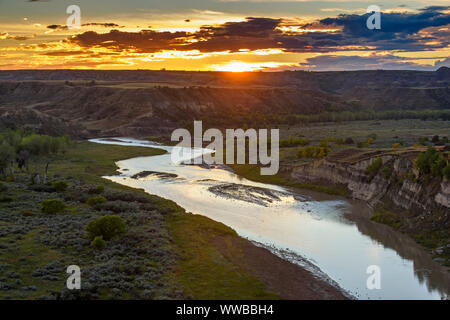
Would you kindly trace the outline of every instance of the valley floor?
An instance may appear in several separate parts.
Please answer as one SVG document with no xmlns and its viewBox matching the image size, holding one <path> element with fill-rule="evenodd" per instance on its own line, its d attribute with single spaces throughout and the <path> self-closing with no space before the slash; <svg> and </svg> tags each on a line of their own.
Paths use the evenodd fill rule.
<svg viewBox="0 0 450 320">
<path fill-rule="evenodd" d="M 183 298 L 198 299 L 346 299 L 340 290 L 315 277 L 309 272 L 296 265 L 286 261 L 240 237 L 230 228 L 205 217 L 190 214 L 173 202 L 113 183 L 100 177 L 114 174 L 116 170 L 115 161 L 135 157 L 161 154 L 161 150 L 146 148 L 103 145 L 81 142 L 50 164 L 49 172 L 50 182 L 63 180 L 69 184 L 68 190 L 58 191 L 50 183 L 46 185 L 30 185 L 28 173 L 17 173 L 1 182 L 7 188 L 0 193 L 0 299 L 179 299 Z M 108 241 L 107 246 L 101 250 L 92 248 L 86 236 L 85 227 L 91 220 L 107 214 L 116 214 L 123 218 L 128 224 L 127 234 L 121 239 Z M 82 289 L 79 293 L 65 289 L 67 265 L 80 265 L 82 272 Z M 41 211 L 41 202 L 47 199 L 58 199 L 64 202 L 66 207 L 61 213 L 46 214 Z M 87 205 L 87 199 L 101 195 L 108 199 L 104 204 Z"/>
</svg>

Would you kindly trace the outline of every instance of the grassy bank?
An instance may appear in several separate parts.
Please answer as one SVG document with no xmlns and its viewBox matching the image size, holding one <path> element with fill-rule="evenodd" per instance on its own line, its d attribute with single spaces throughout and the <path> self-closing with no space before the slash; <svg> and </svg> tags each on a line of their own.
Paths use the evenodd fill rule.
<svg viewBox="0 0 450 320">
<path fill-rule="evenodd" d="M 166 151 L 159 149 L 139 147 L 129 146 L 123 146 L 100 144 L 85 142 L 80 142 L 73 148 L 68 149 L 64 156 L 58 159 L 50 165 L 49 170 L 50 174 L 66 176 L 73 176 L 85 180 L 86 182 L 108 184 L 115 187 L 120 186 L 113 183 L 109 183 L 101 176 L 114 175 L 117 171 L 117 167 L 115 163 L 120 160 L 136 157 L 145 156 L 154 156 L 164 154 Z"/>
<path fill-rule="evenodd" d="M 175 277 L 180 280 L 188 295 L 197 299 L 277 299 L 276 295 L 266 291 L 264 284 L 226 258 L 215 246 L 215 240 L 224 238 L 228 243 L 228 254 L 246 259 L 241 252 L 240 248 L 233 245 L 229 238 L 238 237 L 235 231 L 224 225 L 202 216 L 185 214 L 183 211 L 171 216 L 168 220 L 169 229 L 180 255 L 179 266 Z"/>
<path fill-rule="evenodd" d="M 159 299 L 163 298 L 242 299 L 277 298 L 267 291 L 263 283 L 250 273 L 226 259 L 214 244 L 214 239 L 221 237 L 238 237 L 232 229 L 206 218 L 189 214 L 173 202 L 102 179 L 101 175 L 113 175 L 116 171 L 115 161 L 140 156 L 150 156 L 165 153 L 159 149 L 105 145 L 82 142 L 51 163 L 49 169 L 49 182 L 62 180 L 68 183 L 67 190 L 57 191 L 50 185 L 30 186 L 28 174 L 16 173 L 15 180 L 1 181 L 6 187 L 1 196 L 8 200 L 0 203 L 0 299 Z M 119 239 L 108 241 L 107 246 L 100 250 L 92 248 L 84 227 L 91 221 L 107 214 L 116 214 L 127 222 L 127 234 Z M 65 287 L 66 267 L 73 264 L 79 265 L 82 270 L 82 291 L 70 293 Z M 49 215 L 41 212 L 41 203 L 47 199 L 57 199 L 65 203 L 65 209 L 58 213 Z M 98 195 L 105 197 L 106 203 L 91 206 L 87 204 L 87 200 Z M 231 246 L 230 250 L 238 254 L 240 248 Z"/>
</svg>

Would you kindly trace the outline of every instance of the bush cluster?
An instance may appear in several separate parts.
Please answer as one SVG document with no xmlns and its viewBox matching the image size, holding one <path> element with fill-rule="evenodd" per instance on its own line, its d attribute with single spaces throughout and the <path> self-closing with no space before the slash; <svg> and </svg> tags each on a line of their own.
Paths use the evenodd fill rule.
<svg viewBox="0 0 450 320">
<path fill-rule="evenodd" d="M 366 175 L 367 173 L 370 177 L 374 177 L 378 172 L 381 167 L 382 167 L 383 163 L 382 159 L 379 157 L 366 167 Z"/>
<path fill-rule="evenodd" d="M 63 202 L 57 199 L 46 199 L 48 200 L 44 200 L 41 204 L 41 208 L 42 212 L 49 214 L 54 214 L 60 212 L 64 210 L 66 206 L 65 205 Z"/>
<path fill-rule="evenodd" d="M 420 175 L 423 176 L 432 175 L 430 176 L 442 178 L 444 175 L 448 179 L 450 179 L 450 165 L 442 152 L 440 152 L 433 147 L 429 146 L 426 152 L 420 153 L 415 163 Z"/>
<path fill-rule="evenodd" d="M 100 236 L 106 240 L 111 240 L 112 238 L 121 236 L 126 233 L 126 224 L 124 220 L 120 217 L 115 215 L 108 215 L 99 218 L 90 222 L 89 223 L 86 228 L 88 232 L 91 239 L 95 239 L 95 237 Z"/>
<path fill-rule="evenodd" d="M 106 198 L 100 195 L 97 196 L 95 196 L 88 199 L 87 202 L 88 205 L 93 206 L 104 203 L 108 200 Z"/>
<path fill-rule="evenodd" d="M 67 190 L 68 186 L 67 182 L 63 181 L 54 181 L 52 185 L 54 190 L 57 192 L 63 192 Z"/>
<path fill-rule="evenodd" d="M 322 140 L 319 144 L 318 146 L 310 146 L 303 148 L 299 148 L 297 152 L 297 157 L 300 158 L 323 158 L 329 154 L 330 150 L 330 148 L 328 144 L 328 141 L 324 140 Z"/>
<path fill-rule="evenodd" d="M 103 238 L 103 236 L 96 236 L 92 242 L 91 241 L 91 246 L 96 249 L 104 249 L 102 248 L 106 247 L 106 242 Z"/>
</svg>

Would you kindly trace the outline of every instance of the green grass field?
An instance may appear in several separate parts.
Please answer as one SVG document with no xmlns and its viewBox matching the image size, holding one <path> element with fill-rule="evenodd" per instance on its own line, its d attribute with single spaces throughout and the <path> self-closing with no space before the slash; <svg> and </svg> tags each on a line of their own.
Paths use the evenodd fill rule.
<svg viewBox="0 0 450 320">
<path fill-rule="evenodd" d="M 337 123 L 319 123 L 301 127 L 289 126 L 282 126 L 280 129 L 281 138 L 286 139 L 290 137 L 297 137 L 301 136 L 310 140 L 314 145 L 324 139 L 328 139 L 332 137 L 339 138 L 344 138 L 351 137 L 356 141 L 366 141 L 369 135 L 376 133 L 377 137 L 371 147 L 380 148 L 390 147 L 395 143 L 403 142 L 409 146 L 416 144 L 419 137 L 431 137 L 435 135 L 445 136 L 450 137 L 450 125 L 448 121 L 434 120 L 429 120 L 425 121 L 414 119 L 402 119 L 404 120 L 356 121 Z"/>
</svg>

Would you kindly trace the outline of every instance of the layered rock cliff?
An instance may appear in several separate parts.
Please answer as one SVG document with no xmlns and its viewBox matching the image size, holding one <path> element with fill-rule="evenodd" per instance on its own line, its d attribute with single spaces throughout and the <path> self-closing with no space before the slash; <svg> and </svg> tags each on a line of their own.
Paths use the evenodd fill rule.
<svg viewBox="0 0 450 320">
<path fill-rule="evenodd" d="M 367 202 L 374 207 L 386 204 L 386 200 L 398 208 L 404 209 L 413 214 L 417 214 L 441 212 L 449 212 L 450 206 L 450 181 L 435 179 L 425 184 L 417 181 L 417 173 L 414 167 L 414 159 L 418 153 L 425 150 L 424 148 L 407 148 L 400 150 L 382 150 L 362 152 L 358 149 L 348 149 L 335 154 L 325 159 L 293 168 L 291 172 L 291 177 L 294 182 L 301 183 L 323 183 L 344 186 L 350 191 L 353 198 L 363 200 Z M 372 176 L 366 172 L 367 167 L 377 158 L 381 158 L 383 164 L 376 174 Z"/>
</svg>

